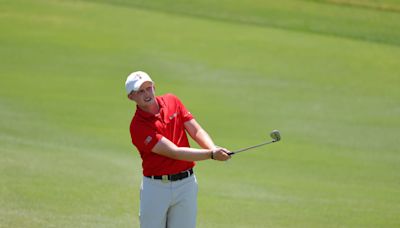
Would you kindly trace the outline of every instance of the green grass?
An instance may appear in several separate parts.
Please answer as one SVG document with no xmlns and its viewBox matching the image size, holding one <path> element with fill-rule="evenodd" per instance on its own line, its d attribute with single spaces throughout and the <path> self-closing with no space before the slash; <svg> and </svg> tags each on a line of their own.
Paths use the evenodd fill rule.
<svg viewBox="0 0 400 228">
<path fill-rule="evenodd" d="M 274 27 L 300 31 L 318 33 L 333 36 L 343 36 L 351 38 L 398 45 L 400 44 L 400 26 L 398 22 L 400 19 L 400 2 L 396 0 L 373 1 L 341 0 L 301 0 L 297 1 L 289 0 L 274 1 L 268 0 L 225 0 L 221 1 L 203 0 L 194 0 L 190 1 L 178 0 L 169 1 L 161 0 L 147 1 L 135 0 L 85 0 L 93 2 L 101 2 L 110 4 L 158 11 L 211 20 L 225 21 L 240 24 Z"/>
<path fill-rule="evenodd" d="M 398 227 L 400 206 L 400 158 L 397 144 L 400 126 L 399 64 L 400 54 L 400 14 L 395 10 L 385 10 L 381 6 L 399 7 L 398 1 L 365 1 L 362 6 L 356 1 L 193 1 L 108 1 L 104 0 L 72 1 L 18 1 L 0 1 L 0 149 L 0 227 L 138 227 L 139 188 L 141 177 L 140 158 L 131 143 L 128 128 L 135 106 L 125 98 L 124 81 L 131 71 L 142 69 L 148 72 L 156 82 L 158 95 L 169 92 L 177 94 L 218 144 L 232 150 L 264 141 L 271 129 L 280 129 L 283 138 L 282 142 L 235 157 L 227 163 L 208 161 L 197 163 L 196 172 L 200 185 L 198 227 Z"/>
</svg>

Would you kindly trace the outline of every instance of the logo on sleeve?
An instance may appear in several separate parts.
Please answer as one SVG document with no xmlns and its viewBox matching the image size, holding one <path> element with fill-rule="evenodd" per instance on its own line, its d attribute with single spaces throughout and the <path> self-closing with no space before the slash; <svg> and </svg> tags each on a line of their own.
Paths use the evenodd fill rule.
<svg viewBox="0 0 400 228">
<path fill-rule="evenodd" d="M 151 136 L 147 136 L 144 142 L 145 145 L 147 145 L 151 142 L 152 138 Z"/>
</svg>

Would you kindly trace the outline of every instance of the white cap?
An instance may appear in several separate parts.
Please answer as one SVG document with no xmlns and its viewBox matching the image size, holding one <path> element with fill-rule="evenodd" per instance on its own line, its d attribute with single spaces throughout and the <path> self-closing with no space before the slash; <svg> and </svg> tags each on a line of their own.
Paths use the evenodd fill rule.
<svg viewBox="0 0 400 228">
<path fill-rule="evenodd" d="M 153 82 L 149 75 L 146 73 L 142 71 L 137 71 L 132 73 L 127 77 L 127 79 L 125 84 L 126 88 L 127 94 L 131 93 L 133 91 L 138 91 L 141 86 L 144 82 Z"/>
</svg>

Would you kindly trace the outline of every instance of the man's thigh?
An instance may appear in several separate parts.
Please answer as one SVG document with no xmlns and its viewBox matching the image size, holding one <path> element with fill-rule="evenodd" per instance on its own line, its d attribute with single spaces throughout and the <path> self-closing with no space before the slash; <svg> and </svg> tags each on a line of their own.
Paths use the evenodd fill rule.
<svg viewBox="0 0 400 228">
<path fill-rule="evenodd" d="M 141 228 L 166 228 L 167 212 L 169 207 L 171 203 L 171 189 L 167 183 L 163 183 L 158 180 L 154 180 L 144 177 L 143 178 L 140 194 L 140 209 L 139 213 Z"/>
<path fill-rule="evenodd" d="M 172 206 L 169 208 L 167 218 L 168 228 L 192 228 L 196 227 L 197 207 L 197 197 L 198 187 L 196 177 L 193 175 L 174 186 Z"/>
</svg>

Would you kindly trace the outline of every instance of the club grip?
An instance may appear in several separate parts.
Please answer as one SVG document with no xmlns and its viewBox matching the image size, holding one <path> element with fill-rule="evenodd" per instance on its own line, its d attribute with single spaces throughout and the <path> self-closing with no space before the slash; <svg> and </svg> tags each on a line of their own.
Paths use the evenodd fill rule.
<svg viewBox="0 0 400 228">
<path fill-rule="evenodd" d="M 230 153 L 226 153 L 229 155 L 231 155 L 229 156 L 236 154 L 233 152 L 228 152 Z"/>
</svg>

